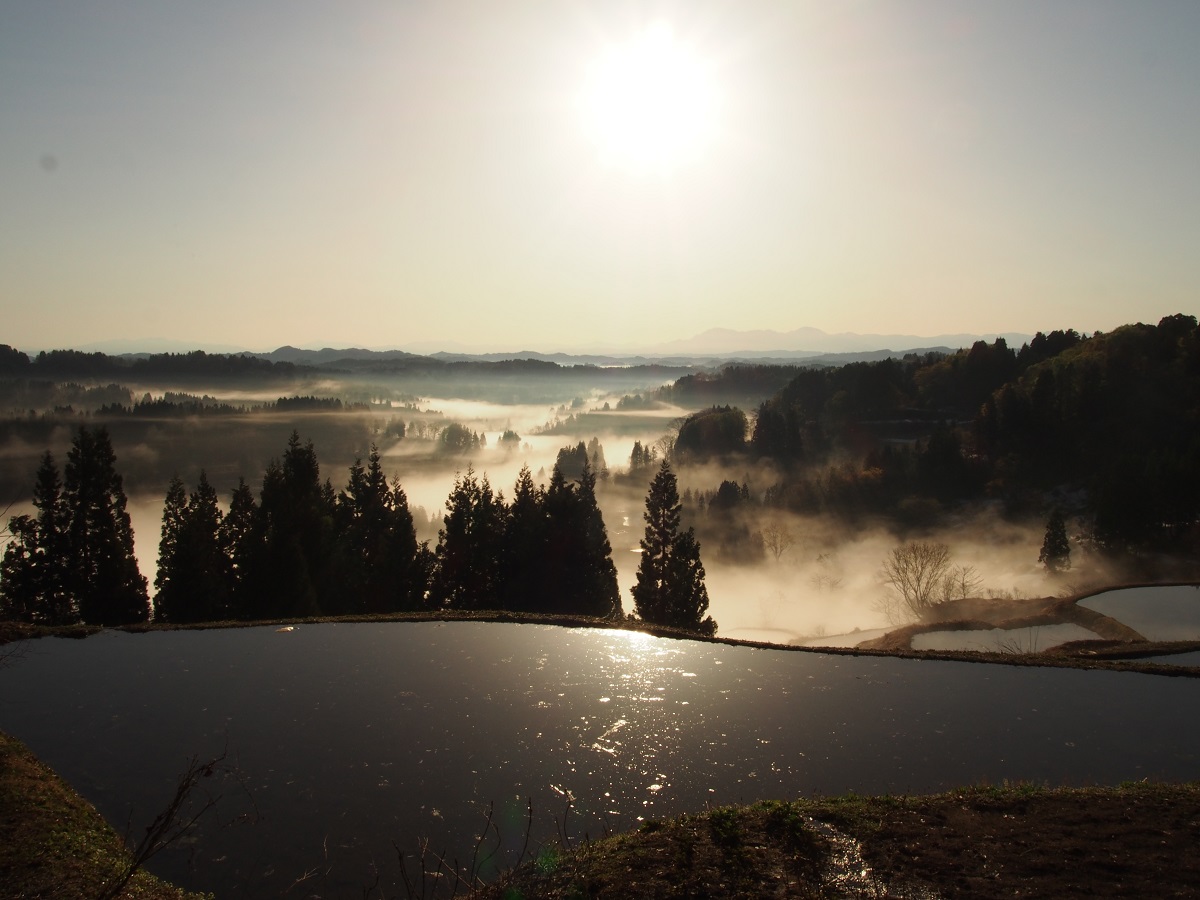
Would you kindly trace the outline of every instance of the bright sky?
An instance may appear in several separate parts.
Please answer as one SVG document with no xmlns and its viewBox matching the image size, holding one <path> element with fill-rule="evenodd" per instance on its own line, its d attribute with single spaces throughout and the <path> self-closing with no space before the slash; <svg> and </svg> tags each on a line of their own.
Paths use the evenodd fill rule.
<svg viewBox="0 0 1200 900">
<path fill-rule="evenodd" d="M 386 347 L 429 342 L 502 350 L 633 349 L 715 328 L 920 333 L 1103 329 L 1200 307 L 1200 3 L 1188 0 L 814 2 L 557 0 L 478 2 L 175 0 L 0 2 L 0 342 L 30 349 L 149 337 L 268 350 L 281 344 Z"/>
</svg>

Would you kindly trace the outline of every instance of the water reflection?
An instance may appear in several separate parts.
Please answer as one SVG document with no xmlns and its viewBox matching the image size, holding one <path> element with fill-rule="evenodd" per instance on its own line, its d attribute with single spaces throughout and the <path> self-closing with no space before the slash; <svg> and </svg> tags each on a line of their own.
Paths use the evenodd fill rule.
<svg viewBox="0 0 1200 900">
<path fill-rule="evenodd" d="M 1010 629 L 1001 628 L 937 631 L 918 633 L 911 638 L 912 650 L 953 651 L 970 651 L 1033 654 L 1070 641 L 1096 640 L 1100 637 L 1095 632 L 1073 623 L 1056 624 Z"/>
<path fill-rule="evenodd" d="M 1193 585 L 1151 586 L 1113 590 L 1081 599 L 1078 604 L 1116 619 L 1132 628 L 1150 641 L 1200 640 L 1200 587 Z"/>
<path fill-rule="evenodd" d="M 829 635 L 807 639 L 801 642 L 800 646 L 819 648 L 823 647 L 840 648 L 853 648 L 861 643 L 881 637 L 889 632 L 892 628 L 876 628 L 878 629 L 860 630 L 843 634 Z"/>
<path fill-rule="evenodd" d="M 194 847 L 159 861 L 158 872 L 182 884 L 230 897 L 276 894 L 327 857 L 333 869 L 318 893 L 358 892 L 379 865 L 388 893 L 401 893 L 392 844 L 414 850 L 419 836 L 465 860 L 490 802 L 506 849 L 520 850 L 529 798 L 535 810 L 534 841 L 564 831 L 576 838 L 718 804 L 813 794 L 933 791 L 980 780 L 1025 779 L 1055 783 L 1110 783 L 1146 777 L 1200 778 L 1200 682 L 1125 673 L 1013 668 L 949 662 L 847 657 L 678 641 L 625 632 L 477 623 L 303 625 L 287 635 L 268 628 L 133 635 L 104 633 L 82 641 L 41 640 L 0 677 L 0 726 L 20 738 L 116 822 L 147 822 L 159 810 L 186 758 L 230 750 L 262 816 L 257 825 L 227 830 L 209 826 Z M 242 811 L 233 793 L 218 812 L 227 821 Z"/>
</svg>

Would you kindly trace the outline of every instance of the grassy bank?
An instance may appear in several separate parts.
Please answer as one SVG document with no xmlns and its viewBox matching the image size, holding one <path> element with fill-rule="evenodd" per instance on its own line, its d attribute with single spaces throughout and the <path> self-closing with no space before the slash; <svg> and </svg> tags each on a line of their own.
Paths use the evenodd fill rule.
<svg viewBox="0 0 1200 900">
<path fill-rule="evenodd" d="M 1115 788 L 1049 789 L 1028 786 L 967 788 L 931 797 L 845 797 L 716 809 L 667 821 L 648 821 L 637 831 L 590 843 L 563 854 L 546 853 L 479 894 L 488 900 L 547 898 L 779 898 L 886 897 L 933 898 L 1200 896 L 1200 861 L 1194 851 L 1200 839 L 1200 786 L 1138 783 Z"/>
<path fill-rule="evenodd" d="M 0 731 L 0 897 L 21 898 L 97 898 L 119 879 L 127 869 L 129 856 L 120 837 L 98 812 L 18 741 Z M 144 872 L 138 872 L 118 896 L 124 900 L 201 900 L 203 895 L 186 893 Z"/>
</svg>

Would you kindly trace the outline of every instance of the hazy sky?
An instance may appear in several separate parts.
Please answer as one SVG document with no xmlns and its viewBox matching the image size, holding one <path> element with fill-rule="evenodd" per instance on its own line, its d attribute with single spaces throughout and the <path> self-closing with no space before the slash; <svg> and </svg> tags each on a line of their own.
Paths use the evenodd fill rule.
<svg viewBox="0 0 1200 900">
<path fill-rule="evenodd" d="M 179 0 L 0 0 L 0 342 L 34 350 L 129 336 L 268 349 L 281 344 L 373 347 L 460 343 L 500 350 L 639 347 L 716 328 L 918 333 L 1102 329 L 1200 307 L 1200 3 L 1042 0 L 859 2 L 638 2 L 567 0 L 474 2 Z"/>
</svg>

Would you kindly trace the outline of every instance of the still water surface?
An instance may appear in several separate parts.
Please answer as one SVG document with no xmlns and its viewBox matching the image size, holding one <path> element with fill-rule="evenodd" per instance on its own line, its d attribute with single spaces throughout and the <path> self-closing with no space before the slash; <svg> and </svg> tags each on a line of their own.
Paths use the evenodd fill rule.
<svg viewBox="0 0 1200 900">
<path fill-rule="evenodd" d="M 1172 641 L 1200 639 L 1200 585 L 1156 585 L 1112 590 L 1081 599 L 1077 605 L 1094 610 L 1118 620 L 1134 629 L 1149 641 Z"/>
<path fill-rule="evenodd" d="M 301 894 L 358 892 L 379 870 L 392 895 L 399 875 L 392 843 L 412 851 L 422 835 L 465 860 L 489 802 L 507 846 L 520 849 L 527 797 L 534 801 L 534 841 L 561 831 L 568 797 L 575 799 L 565 827 L 572 837 L 634 828 L 642 818 L 667 816 L 719 804 L 832 793 L 929 792 L 982 780 L 1024 779 L 1055 784 L 1113 783 L 1137 778 L 1200 779 L 1200 680 L 1186 678 L 793 652 L 660 639 L 632 633 L 486 623 L 305 625 L 288 634 L 265 628 L 144 634 L 105 633 L 80 641 L 48 639 L 27 643 L 22 659 L 0 673 L 0 727 L 20 738 L 119 826 L 146 824 L 164 804 L 187 757 L 228 752 L 242 780 L 217 784 L 223 799 L 193 844 L 160 858 L 152 869 L 182 885 L 231 897 L 277 894 L 310 871 Z M 219 825 L 250 812 L 253 824 Z"/>
</svg>

